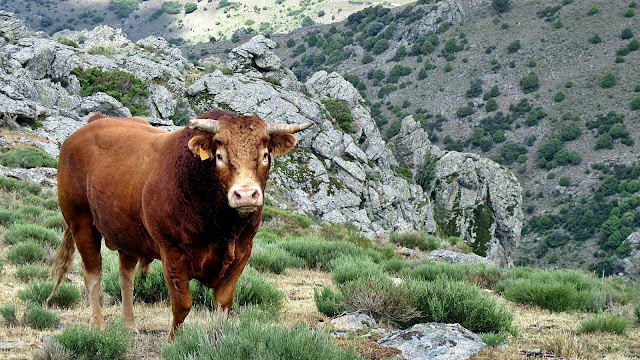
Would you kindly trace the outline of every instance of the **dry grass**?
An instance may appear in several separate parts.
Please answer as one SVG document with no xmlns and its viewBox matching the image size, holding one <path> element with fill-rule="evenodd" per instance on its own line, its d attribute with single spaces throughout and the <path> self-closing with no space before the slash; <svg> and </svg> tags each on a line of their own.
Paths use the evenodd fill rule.
<svg viewBox="0 0 640 360">
<path fill-rule="evenodd" d="M 589 315 L 578 313 L 554 313 L 534 307 L 513 304 L 495 295 L 498 301 L 507 305 L 514 315 L 514 323 L 520 330 L 519 336 L 509 338 L 505 346 L 494 348 L 487 348 L 472 358 L 476 360 L 501 359 L 523 359 L 527 358 L 518 353 L 518 349 L 533 349 L 540 348 L 550 354 L 560 355 L 572 359 L 600 359 L 606 356 L 610 359 L 627 358 L 640 358 L 640 328 L 634 327 L 624 336 L 600 333 L 576 335 L 579 324 Z M 267 274 L 270 279 L 286 296 L 279 322 L 289 327 L 301 321 L 309 326 L 329 326 L 326 317 L 317 311 L 313 298 L 313 289 L 331 284 L 330 274 L 322 271 L 303 269 L 287 269 L 282 275 Z M 88 324 L 89 314 L 88 301 L 85 297 L 77 306 L 68 310 L 56 309 L 62 320 L 61 328 L 40 331 L 21 326 L 12 326 L 0 320 L 0 358 L 9 360 L 30 359 L 35 349 L 42 346 L 47 338 L 61 332 L 63 327 L 73 324 Z M 140 335 L 136 336 L 134 348 L 128 354 L 127 359 L 160 359 L 159 347 L 166 338 L 171 319 L 170 305 L 166 303 L 154 304 L 136 303 L 134 309 Z M 9 303 L 25 285 L 13 277 L 16 267 L 6 262 L 0 280 L 0 306 Z M 357 347 L 363 355 L 375 359 L 387 358 L 394 355 L 394 350 L 378 346 L 372 337 L 339 341 L 344 345 Z M 205 309 L 193 308 L 186 321 L 206 327 L 210 318 L 210 312 Z M 120 304 L 111 304 L 107 299 L 103 299 L 103 310 L 107 321 L 121 315 Z M 84 289 L 82 277 L 73 272 L 70 277 L 72 282 Z M 0 242 L 0 258 L 4 258 L 9 248 Z M 619 314 L 626 314 L 630 311 L 625 307 L 610 309 Z M 19 312 L 18 317 L 22 315 L 23 304 L 18 304 Z"/>
</svg>

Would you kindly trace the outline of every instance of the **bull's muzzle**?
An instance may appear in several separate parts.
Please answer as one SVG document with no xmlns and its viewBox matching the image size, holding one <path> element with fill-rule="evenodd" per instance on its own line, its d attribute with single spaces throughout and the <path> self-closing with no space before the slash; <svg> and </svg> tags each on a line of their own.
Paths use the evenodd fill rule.
<svg viewBox="0 0 640 360">
<path fill-rule="evenodd" d="M 256 210 L 263 205 L 263 197 L 261 189 L 257 186 L 238 186 L 230 189 L 228 196 L 229 206 L 241 213 L 248 213 Z"/>
</svg>

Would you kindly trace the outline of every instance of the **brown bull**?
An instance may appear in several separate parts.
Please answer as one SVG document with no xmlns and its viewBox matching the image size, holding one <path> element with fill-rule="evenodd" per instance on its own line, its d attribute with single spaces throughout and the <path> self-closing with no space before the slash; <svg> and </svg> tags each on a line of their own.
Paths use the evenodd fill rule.
<svg viewBox="0 0 640 360">
<path fill-rule="evenodd" d="M 291 134 L 311 126 L 265 124 L 259 117 L 241 116 L 229 111 L 215 110 L 204 114 L 181 130 L 171 133 L 154 128 L 141 118 L 107 118 L 97 113 L 89 119 L 89 123 L 70 135 L 61 147 L 58 169 L 58 192 L 60 207 L 67 225 L 51 274 L 58 280 L 50 298 L 70 269 L 76 246 L 81 256 L 85 283 L 89 296 L 92 325 L 105 325 L 100 304 L 102 264 L 100 250 L 102 236 L 107 247 L 119 253 L 119 279 L 125 325 L 136 331 L 133 309 L 133 287 L 136 263 L 140 260 L 140 271 L 145 273 L 153 259 L 160 259 L 171 300 L 173 319 L 170 336 L 186 317 L 193 303 L 188 281 L 194 278 L 214 290 L 215 304 L 226 310 L 230 308 L 236 284 L 251 254 L 252 242 L 261 221 L 265 185 L 273 156 L 285 154 L 296 144 L 296 138 Z"/>
</svg>

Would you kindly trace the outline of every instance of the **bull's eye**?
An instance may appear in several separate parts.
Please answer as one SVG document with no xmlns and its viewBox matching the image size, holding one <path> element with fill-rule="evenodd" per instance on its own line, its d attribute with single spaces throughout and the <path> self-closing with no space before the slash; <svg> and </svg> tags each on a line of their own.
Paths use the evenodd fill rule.
<svg viewBox="0 0 640 360">
<path fill-rule="evenodd" d="M 223 159 L 222 155 L 220 154 L 216 154 L 216 156 L 217 160 L 222 161 Z"/>
</svg>

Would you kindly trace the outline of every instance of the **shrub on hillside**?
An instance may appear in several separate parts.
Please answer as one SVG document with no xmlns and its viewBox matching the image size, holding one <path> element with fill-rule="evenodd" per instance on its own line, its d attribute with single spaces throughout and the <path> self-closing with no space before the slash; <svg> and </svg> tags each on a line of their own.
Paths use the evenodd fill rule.
<svg viewBox="0 0 640 360">
<path fill-rule="evenodd" d="M 0 163 L 4 166 L 13 167 L 31 168 L 40 167 L 48 167 L 57 168 L 57 159 L 49 155 L 43 151 L 37 148 L 28 146 L 29 147 L 22 147 L 15 150 L 6 152 L 2 155 Z"/>
<path fill-rule="evenodd" d="M 40 330 L 56 327 L 60 321 L 60 319 L 58 315 L 52 311 L 44 308 L 42 306 L 34 304 L 27 304 L 25 309 L 24 320 L 25 325 Z"/>
<path fill-rule="evenodd" d="M 324 286 L 321 291 L 314 289 L 314 301 L 319 312 L 320 312 L 329 317 L 333 317 L 343 312 L 344 310 L 342 303 L 344 296 L 339 292 L 335 292 L 331 290 L 328 286 Z"/>
<path fill-rule="evenodd" d="M 413 321 L 419 314 L 411 303 L 411 296 L 409 287 L 405 284 L 395 285 L 390 278 L 383 279 L 375 278 L 361 278 L 356 280 L 344 283 L 338 286 L 340 291 L 344 297 L 342 303 L 346 311 L 354 311 L 359 310 L 370 314 L 375 318 L 379 320 L 389 321 L 399 323 L 404 323 Z"/>
<path fill-rule="evenodd" d="M 292 255 L 282 248 L 275 244 L 268 244 L 260 245 L 254 244 L 249 263 L 252 267 L 260 271 L 269 271 L 280 275 L 286 268 L 295 267 L 300 267 L 304 265 L 304 260 L 298 257 Z"/>
<path fill-rule="evenodd" d="M 510 53 L 514 53 L 521 49 L 521 45 L 520 40 L 516 40 L 512 42 L 507 46 L 507 52 Z"/>
<path fill-rule="evenodd" d="M 263 309 L 271 312 L 276 313 L 280 310 L 284 297 L 283 293 L 250 266 L 246 266 L 238 281 L 233 297 L 233 307 L 248 305 L 258 305 Z"/>
<path fill-rule="evenodd" d="M 493 9 L 499 13 L 501 13 L 508 12 L 511 8 L 511 0 L 492 0 L 491 4 Z"/>
<path fill-rule="evenodd" d="M 131 13 L 138 9 L 138 0 L 110 0 L 109 4 L 108 9 L 116 14 L 120 18 L 125 18 L 129 17 Z"/>
<path fill-rule="evenodd" d="M 322 102 L 329 113 L 343 131 L 349 132 L 353 132 L 355 131 L 352 125 L 354 121 L 354 119 L 350 109 L 342 103 L 334 100 L 322 100 Z"/>
<path fill-rule="evenodd" d="M 168 14 L 178 14 L 182 11 L 182 6 L 179 2 L 175 1 L 166 1 L 162 3 L 161 8 L 162 11 Z"/>
<path fill-rule="evenodd" d="M 456 264 L 450 264 L 430 261 L 418 266 L 411 271 L 411 277 L 414 279 L 428 281 L 434 281 L 438 279 L 444 278 L 456 281 L 466 281 L 468 278 L 464 266 Z"/>
<path fill-rule="evenodd" d="M 44 248 L 39 244 L 32 241 L 25 241 L 15 245 L 11 248 L 6 256 L 8 260 L 17 265 L 21 265 L 25 264 L 41 262 L 43 258 L 44 252 Z"/>
<path fill-rule="evenodd" d="M 561 91 L 558 91 L 554 96 L 554 101 L 557 102 L 562 102 L 566 97 L 565 93 Z"/>
<path fill-rule="evenodd" d="M 534 92 L 538 90 L 540 85 L 539 84 L 539 79 L 536 73 L 534 72 L 530 72 L 529 74 L 521 78 L 520 82 L 520 86 L 524 93 L 526 94 Z"/>
<path fill-rule="evenodd" d="M 18 244 L 18 243 L 31 240 L 40 244 L 55 247 L 59 245 L 61 240 L 59 234 L 55 231 L 36 224 L 13 224 L 4 234 L 5 241 L 9 244 Z"/>
<path fill-rule="evenodd" d="M 60 344 L 74 355 L 75 358 L 81 358 L 86 360 L 119 359 L 123 358 L 128 350 L 134 346 L 133 334 L 126 327 L 122 321 L 111 321 L 104 330 L 99 327 L 89 327 L 77 325 L 71 325 L 59 334 L 54 336 L 53 341 Z"/>
<path fill-rule="evenodd" d="M 599 35 L 598 34 L 594 34 L 593 36 L 588 39 L 589 43 L 594 44 L 598 44 L 602 42 L 602 41 Z"/>
<path fill-rule="evenodd" d="M 600 85 L 603 88 L 610 88 L 616 85 L 617 84 L 617 80 L 615 76 L 610 72 L 606 74 L 605 74 L 602 79 Z"/>
<path fill-rule="evenodd" d="M 614 333 L 618 335 L 624 335 L 627 331 L 631 323 L 625 318 L 612 314 L 602 315 L 604 314 L 598 314 L 581 322 L 580 327 L 577 332 L 581 334 L 598 332 L 597 331 Z"/>
<path fill-rule="evenodd" d="M 358 256 L 364 256 L 367 254 L 366 250 L 359 247 L 351 243 L 343 241 L 328 242 L 323 239 L 312 237 L 303 237 L 285 241 L 278 244 L 292 255 L 302 258 L 305 262 L 305 265 L 311 268 L 319 268 L 327 271 L 330 267 L 329 265 L 332 260 L 342 255 L 355 257 Z"/>
<path fill-rule="evenodd" d="M 417 248 L 423 251 L 431 251 L 439 248 L 440 244 L 438 240 L 433 236 L 420 232 L 411 231 L 402 233 L 394 232 L 390 235 L 390 241 L 396 245 L 406 247 L 412 249 Z"/>
<path fill-rule="evenodd" d="M 192 358 L 203 359 L 244 359 L 248 360 L 271 359 L 325 360 L 336 359 L 354 360 L 361 358 L 355 350 L 336 346 L 328 333 L 310 328 L 302 324 L 298 324 L 290 328 L 283 326 L 266 326 L 245 315 L 240 321 L 228 321 L 224 327 L 224 340 L 212 336 L 212 333 L 194 325 L 185 325 L 183 331 L 177 334 L 174 341 L 170 343 L 164 343 L 161 350 L 163 358 L 169 360 L 179 360 Z"/>
<path fill-rule="evenodd" d="M 384 273 L 381 265 L 375 263 L 368 257 L 352 257 L 342 256 L 331 261 L 330 266 L 332 270 L 331 275 L 333 282 L 338 285 L 350 281 L 362 278 L 374 278 L 381 279 L 388 276 Z"/>
<path fill-rule="evenodd" d="M 480 292 L 478 288 L 472 285 L 445 279 L 438 279 L 432 282 L 414 281 L 410 283 L 410 292 L 413 306 L 422 314 L 410 323 L 429 322 L 457 323 L 474 332 L 488 333 L 492 332 L 499 333 L 511 332 L 512 334 L 518 332 L 512 324 L 512 315 L 505 307 L 500 305 L 492 298 Z"/>
<path fill-rule="evenodd" d="M 631 100 L 630 105 L 631 110 L 635 111 L 636 110 L 640 110 L 640 97 L 635 97 L 635 98 Z"/>
<path fill-rule="evenodd" d="M 626 40 L 632 38 L 634 35 L 631 29 L 627 27 L 628 28 L 624 28 L 621 32 L 621 35 L 620 35 L 623 40 Z"/>
<path fill-rule="evenodd" d="M 197 10 L 197 4 L 192 2 L 187 2 L 184 6 L 185 15 L 193 12 L 196 10 Z"/>
<path fill-rule="evenodd" d="M 29 282 L 33 280 L 44 280 L 48 277 L 50 268 L 47 266 L 31 264 L 27 264 L 25 265 L 19 266 L 14 275 L 16 279 L 20 280 L 24 282 Z"/>
<path fill-rule="evenodd" d="M 97 68 L 92 68 L 84 69 L 76 68 L 72 72 L 78 79 L 82 89 L 81 96 L 84 97 L 92 95 L 98 92 L 104 92 L 108 95 L 112 96 L 125 106 L 129 108 L 134 116 L 143 116 L 148 114 L 146 105 L 135 101 L 139 98 L 150 95 L 148 91 L 144 90 L 147 83 L 131 74 L 117 69 L 109 71 L 103 71 Z"/>
<path fill-rule="evenodd" d="M 13 304 L 5 304 L 7 305 L 0 306 L 0 314 L 4 320 L 11 324 L 17 324 L 18 322 L 16 314 L 16 306 Z"/>
<path fill-rule="evenodd" d="M 26 288 L 18 292 L 18 298 L 26 302 L 31 302 L 37 304 L 42 305 L 50 294 L 53 289 L 54 284 L 50 281 L 47 282 L 39 281 L 28 284 Z M 63 308 L 69 308 L 74 305 L 80 300 L 81 294 L 77 286 L 70 283 L 62 283 L 59 287 L 56 293 L 49 303 L 51 305 Z"/>
</svg>

